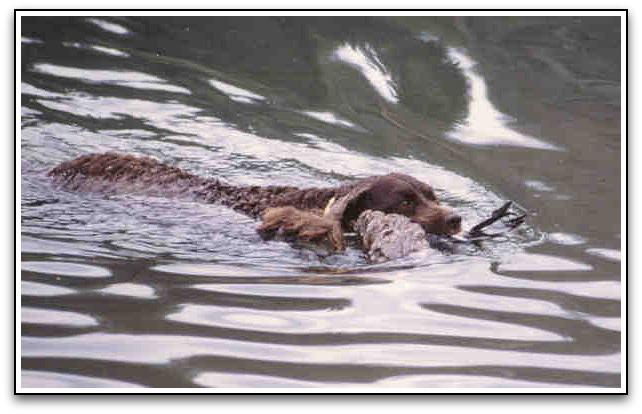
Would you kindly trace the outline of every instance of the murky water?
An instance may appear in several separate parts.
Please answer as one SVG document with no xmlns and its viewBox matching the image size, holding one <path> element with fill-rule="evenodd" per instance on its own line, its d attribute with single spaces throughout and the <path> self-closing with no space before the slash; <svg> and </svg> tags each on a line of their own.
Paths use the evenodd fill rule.
<svg viewBox="0 0 642 414">
<path fill-rule="evenodd" d="M 22 18 L 21 79 L 21 250 L 22 386 L 27 387 L 285 387 L 361 386 L 402 387 L 619 387 L 621 367 L 620 150 L 620 30 L 618 18 L 375 18 L 29 18 Z M 53 187 L 44 173 L 59 162 L 84 154 L 109 150 L 151 156 L 198 174 L 220 177 L 234 184 L 325 186 L 360 177 L 400 170 L 434 185 L 445 203 L 457 209 L 470 227 L 509 199 L 530 211 L 529 223 L 510 236 L 453 254 L 437 251 L 379 265 L 369 265 L 357 248 L 327 257 L 277 241 L 263 242 L 255 232 L 256 222 L 221 206 L 127 194 L 107 195 L 67 192 Z"/>
</svg>

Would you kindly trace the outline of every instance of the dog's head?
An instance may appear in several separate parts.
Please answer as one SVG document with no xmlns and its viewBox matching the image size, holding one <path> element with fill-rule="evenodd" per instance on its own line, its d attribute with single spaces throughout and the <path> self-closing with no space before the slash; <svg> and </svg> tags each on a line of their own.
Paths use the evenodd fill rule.
<svg viewBox="0 0 642 414">
<path fill-rule="evenodd" d="M 348 194 L 336 201 L 329 212 L 337 218 L 340 218 L 345 228 L 365 210 L 374 210 L 381 211 L 387 214 L 394 213 L 409 217 L 412 221 L 421 225 L 427 233 L 445 235 L 452 235 L 461 231 L 461 216 L 440 204 L 432 187 L 408 175 L 396 173 L 368 178 L 356 184 Z"/>
</svg>

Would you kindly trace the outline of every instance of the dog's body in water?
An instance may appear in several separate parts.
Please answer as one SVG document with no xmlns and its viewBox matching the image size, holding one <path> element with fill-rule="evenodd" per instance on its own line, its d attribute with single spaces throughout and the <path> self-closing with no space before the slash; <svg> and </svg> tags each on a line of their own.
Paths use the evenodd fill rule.
<svg viewBox="0 0 642 414">
<path fill-rule="evenodd" d="M 266 240 L 280 234 L 290 239 L 314 243 L 327 243 L 335 250 L 342 250 L 345 246 L 343 233 L 351 230 L 353 224 L 362 212 L 370 210 L 399 214 L 420 225 L 427 233 L 446 235 L 455 234 L 461 230 L 461 217 L 439 203 L 433 189 L 427 184 L 407 175 L 396 173 L 370 177 L 334 187 L 322 188 L 300 188 L 288 186 L 236 186 L 224 183 L 215 178 L 201 177 L 178 168 L 164 164 L 152 158 L 112 153 L 86 155 L 60 164 L 48 173 L 56 183 L 70 190 L 117 193 L 124 192 L 141 192 L 160 196 L 189 198 L 208 203 L 218 203 L 253 217 L 263 219 L 258 231 Z"/>
</svg>

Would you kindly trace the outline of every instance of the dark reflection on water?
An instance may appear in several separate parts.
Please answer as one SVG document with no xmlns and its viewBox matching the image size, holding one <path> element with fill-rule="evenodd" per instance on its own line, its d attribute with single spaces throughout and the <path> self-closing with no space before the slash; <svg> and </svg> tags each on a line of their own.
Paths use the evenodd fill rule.
<svg viewBox="0 0 642 414">
<path fill-rule="evenodd" d="M 307 387 L 366 385 L 385 387 L 547 387 L 620 385 L 620 250 L 619 21 L 611 19 L 472 18 L 29 18 L 22 20 L 21 116 L 22 386 L 29 387 Z M 279 242 L 263 242 L 254 231 L 254 220 L 219 206 L 131 194 L 112 195 L 71 193 L 52 187 L 44 173 L 58 162 L 86 153 L 111 150 L 152 156 L 194 172 L 241 184 L 333 185 L 350 178 L 401 170 L 433 184 L 444 202 L 458 210 L 470 226 L 510 198 L 531 212 L 529 223 L 511 236 L 453 253 L 434 251 L 382 265 L 369 265 L 354 245 L 342 254 L 325 255 Z"/>
</svg>

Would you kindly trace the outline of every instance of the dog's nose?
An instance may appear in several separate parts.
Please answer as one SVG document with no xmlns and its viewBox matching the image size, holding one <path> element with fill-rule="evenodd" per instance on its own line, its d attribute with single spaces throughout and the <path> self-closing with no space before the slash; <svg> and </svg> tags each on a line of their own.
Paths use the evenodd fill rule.
<svg viewBox="0 0 642 414">
<path fill-rule="evenodd" d="M 456 213 L 452 213 L 447 216 L 446 216 L 445 220 L 446 226 L 450 229 L 458 229 L 460 226 L 462 221 L 462 217 Z"/>
</svg>

